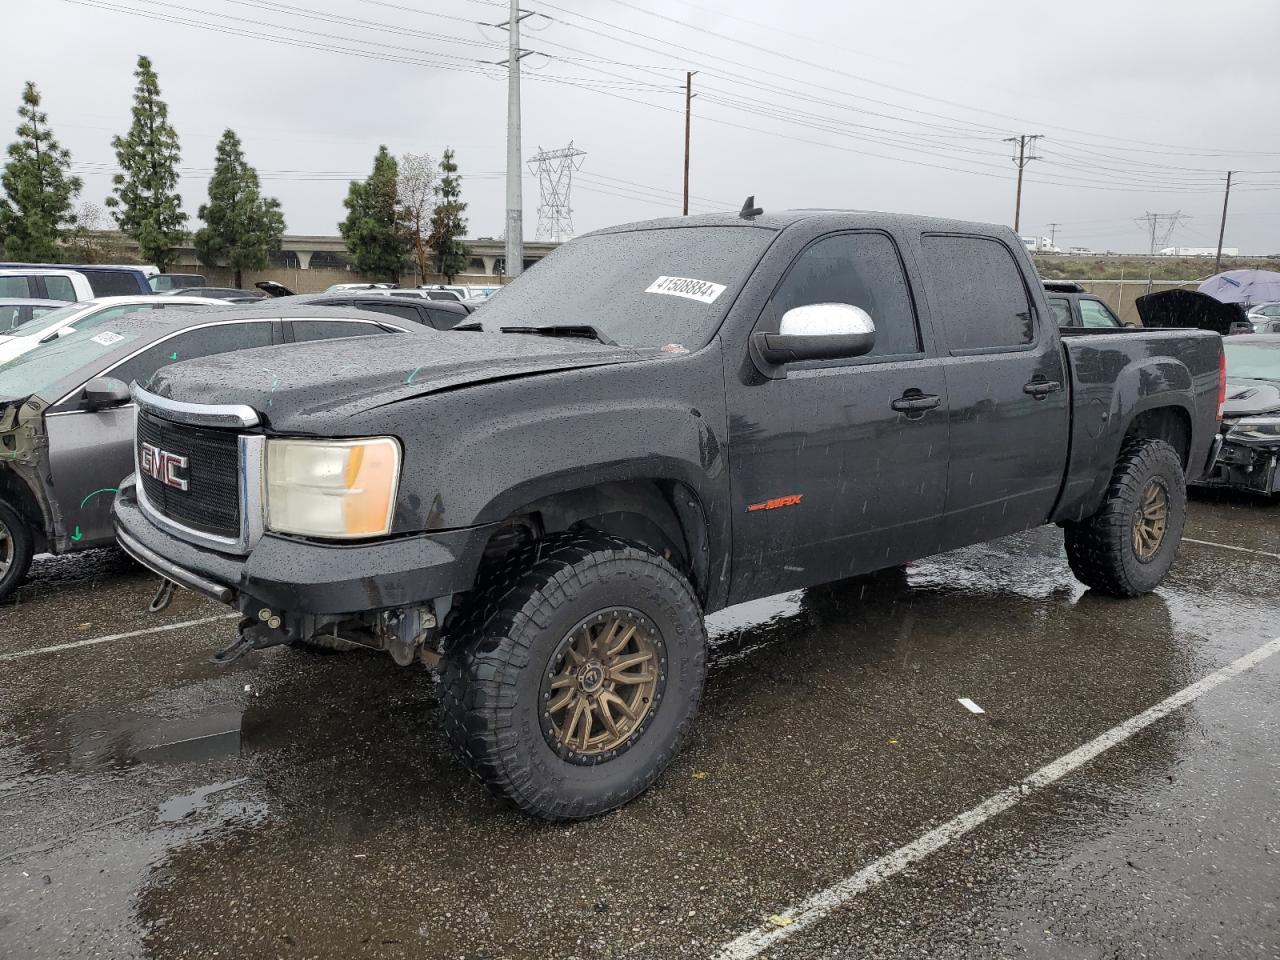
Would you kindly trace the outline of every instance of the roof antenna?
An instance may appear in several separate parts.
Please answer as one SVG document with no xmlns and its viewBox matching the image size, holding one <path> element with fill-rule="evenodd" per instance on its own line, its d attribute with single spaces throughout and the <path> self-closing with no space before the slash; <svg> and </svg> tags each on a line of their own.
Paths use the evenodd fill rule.
<svg viewBox="0 0 1280 960">
<path fill-rule="evenodd" d="M 742 208 L 739 213 L 739 217 L 743 219 L 749 220 L 764 214 L 763 208 L 755 206 L 755 196 L 751 195 L 746 200 Z"/>
</svg>

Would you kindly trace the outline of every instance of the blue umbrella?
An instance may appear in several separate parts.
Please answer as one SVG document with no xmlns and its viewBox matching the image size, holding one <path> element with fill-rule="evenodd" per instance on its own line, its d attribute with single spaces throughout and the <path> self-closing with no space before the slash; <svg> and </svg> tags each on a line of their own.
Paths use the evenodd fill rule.
<svg viewBox="0 0 1280 960">
<path fill-rule="evenodd" d="M 1218 274 L 1209 278 L 1200 284 L 1199 291 L 1209 295 L 1224 303 L 1239 303 L 1247 305 L 1275 302 L 1280 302 L 1280 272 L 1257 270 L 1234 270 Z"/>
</svg>

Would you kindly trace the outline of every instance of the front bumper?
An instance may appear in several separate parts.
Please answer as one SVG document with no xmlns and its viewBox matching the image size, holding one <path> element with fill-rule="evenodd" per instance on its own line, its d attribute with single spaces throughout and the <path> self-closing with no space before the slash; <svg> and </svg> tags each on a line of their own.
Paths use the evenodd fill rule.
<svg viewBox="0 0 1280 960">
<path fill-rule="evenodd" d="M 485 546 L 497 525 L 487 525 L 360 544 L 319 543 L 266 532 L 245 557 L 229 555 L 181 540 L 152 523 L 138 507 L 134 477 L 123 482 L 112 507 L 114 523 L 119 544 L 138 562 L 179 585 L 238 608 L 253 617 L 263 606 L 281 614 L 322 616 L 331 621 L 352 615 L 419 605 L 471 589 Z"/>
<path fill-rule="evenodd" d="M 1214 487 L 1229 487 L 1268 495 L 1280 492 L 1280 445 L 1238 442 L 1219 436 L 1220 443 L 1209 470 L 1196 482 L 1200 485 Z"/>
</svg>

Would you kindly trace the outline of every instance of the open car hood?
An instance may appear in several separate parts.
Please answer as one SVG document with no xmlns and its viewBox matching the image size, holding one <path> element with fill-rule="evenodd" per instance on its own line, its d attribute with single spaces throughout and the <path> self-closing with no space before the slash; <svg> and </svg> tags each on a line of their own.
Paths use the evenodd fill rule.
<svg viewBox="0 0 1280 960">
<path fill-rule="evenodd" d="M 1159 327 L 1209 330 L 1226 336 L 1233 322 L 1247 322 L 1245 308 L 1238 304 L 1229 304 L 1197 291 L 1181 289 L 1174 289 L 1137 297 L 1135 304 L 1144 327 Z"/>
<path fill-rule="evenodd" d="M 173 364 L 161 369 L 144 388 L 161 396 L 199 404 L 243 404 L 253 407 L 273 429 L 283 432 L 315 433 L 339 428 L 342 420 L 373 408 L 421 396 L 483 383 L 600 365 L 634 362 L 663 356 L 657 349 L 609 346 L 582 339 L 555 338 L 537 335 L 425 330 L 421 333 L 359 337 L 246 350 Z"/>
</svg>

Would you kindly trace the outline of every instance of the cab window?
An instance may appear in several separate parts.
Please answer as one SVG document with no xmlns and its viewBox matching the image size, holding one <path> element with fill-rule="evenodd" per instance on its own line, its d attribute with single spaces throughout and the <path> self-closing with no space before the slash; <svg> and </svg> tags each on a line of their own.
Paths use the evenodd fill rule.
<svg viewBox="0 0 1280 960">
<path fill-rule="evenodd" d="M 1081 298 L 1078 302 L 1083 326 L 1088 327 L 1120 327 L 1121 325 L 1119 321 L 1106 305 L 1099 301 Z"/>
<path fill-rule="evenodd" d="M 192 329 L 158 342 L 134 357 L 125 361 L 114 369 L 103 374 L 129 383 L 135 380 L 145 386 L 158 370 L 172 363 L 239 350 L 268 346 L 273 343 L 273 320 L 227 323 Z"/>
<path fill-rule="evenodd" d="M 1057 326 L 1062 327 L 1073 325 L 1069 300 L 1064 298 L 1051 297 L 1047 299 L 1051 314 Z"/>
<path fill-rule="evenodd" d="M 294 342 L 302 342 L 375 335 L 391 332 L 371 322 L 340 320 L 317 319 L 315 320 L 295 320 L 291 321 Z"/>
<path fill-rule="evenodd" d="M 885 357 L 918 354 L 922 349 L 913 303 L 896 245 L 887 235 L 879 233 L 849 233 L 826 237 L 813 243 L 799 254 L 774 292 L 766 309 L 766 329 L 777 330 L 786 311 L 796 307 L 822 303 L 842 303 L 859 307 L 869 314 L 876 327 L 875 345 L 869 356 Z"/>
<path fill-rule="evenodd" d="M 1003 243 L 989 237 L 926 235 L 922 240 L 930 280 L 937 295 L 932 306 L 940 317 L 952 352 L 1013 350 L 1026 347 L 1035 340 L 1034 316 L 1020 269 L 1011 252 Z"/>
</svg>

